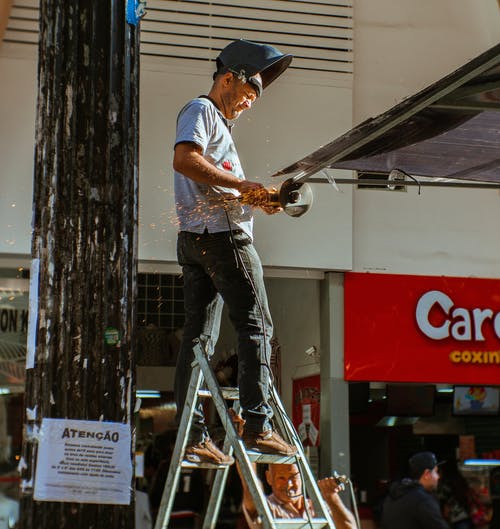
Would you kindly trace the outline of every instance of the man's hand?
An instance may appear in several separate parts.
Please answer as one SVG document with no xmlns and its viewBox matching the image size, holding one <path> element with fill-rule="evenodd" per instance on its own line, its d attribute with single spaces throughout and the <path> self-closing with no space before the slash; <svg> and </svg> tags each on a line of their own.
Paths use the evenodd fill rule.
<svg viewBox="0 0 500 529">
<path fill-rule="evenodd" d="M 268 202 L 274 201 L 273 205 L 269 203 L 259 204 L 259 206 L 266 214 L 271 215 L 281 212 L 284 209 L 280 205 L 276 203 L 276 197 L 278 197 L 278 189 L 274 187 L 265 191 L 267 191 L 267 198 Z"/>
<path fill-rule="evenodd" d="M 250 205 L 254 207 L 258 207 L 263 210 L 266 214 L 270 215 L 278 213 L 282 211 L 281 206 L 276 202 L 277 190 L 273 188 L 269 190 L 262 186 L 258 187 L 252 188 L 246 191 L 241 193 L 240 202 L 243 204 Z"/>
<path fill-rule="evenodd" d="M 254 190 L 264 188 L 263 184 L 260 183 L 247 180 L 241 180 L 237 189 L 242 194 L 251 190 Z"/>
<path fill-rule="evenodd" d="M 340 476 L 338 477 L 328 477 L 318 481 L 318 486 L 325 501 L 330 509 L 334 523 L 336 528 L 341 529 L 359 529 L 357 525 L 356 520 L 353 514 L 344 504 L 339 494 L 339 492 L 345 489 L 345 485 L 339 478 L 345 478 L 345 476 Z"/>
<path fill-rule="evenodd" d="M 322 494 L 323 498 L 328 502 L 330 500 L 336 501 L 338 497 L 339 492 L 345 489 L 345 486 L 341 483 L 339 484 L 337 480 L 333 477 L 328 477 L 322 479 L 318 481 L 318 485 Z"/>
</svg>

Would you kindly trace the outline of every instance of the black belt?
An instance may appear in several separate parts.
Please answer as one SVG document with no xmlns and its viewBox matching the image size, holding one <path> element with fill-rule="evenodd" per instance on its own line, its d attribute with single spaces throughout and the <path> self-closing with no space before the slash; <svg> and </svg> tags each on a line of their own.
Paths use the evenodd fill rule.
<svg viewBox="0 0 500 529">
<path fill-rule="evenodd" d="M 202 233 L 204 235 L 210 235 L 216 233 L 230 233 L 228 232 L 232 231 L 232 233 L 238 235 L 238 234 L 242 234 L 245 232 L 241 229 L 236 229 L 228 230 L 224 232 L 215 232 L 211 233 L 209 232 L 207 226 Z"/>
</svg>

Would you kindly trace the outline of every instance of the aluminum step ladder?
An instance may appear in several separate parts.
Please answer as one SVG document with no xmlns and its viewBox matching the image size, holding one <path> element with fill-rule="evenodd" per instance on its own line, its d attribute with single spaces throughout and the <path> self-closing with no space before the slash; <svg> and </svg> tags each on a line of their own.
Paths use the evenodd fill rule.
<svg viewBox="0 0 500 529">
<path fill-rule="evenodd" d="M 230 466 L 205 463 L 193 463 L 182 460 L 187 443 L 194 411 L 200 398 L 212 398 L 226 434 L 223 451 L 236 457 L 240 466 L 241 473 L 248 487 L 264 529 L 336 529 L 326 504 L 322 497 L 303 450 L 300 440 L 283 408 L 276 389 L 272 386 L 270 403 L 274 413 L 273 419 L 284 439 L 297 448 L 297 454 L 293 456 L 269 455 L 246 449 L 245 445 L 238 435 L 226 401 L 235 401 L 234 409 L 239 410 L 239 393 L 237 388 L 220 387 L 202 344 L 198 339 L 194 346 L 195 360 L 177 437 L 154 529 L 167 529 L 182 468 L 208 468 L 215 469 L 215 476 L 211 489 L 211 494 L 203 521 L 202 529 L 215 529 Z M 303 492 L 312 500 L 317 517 L 306 519 L 273 519 L 263 490 L 251 463 L 273 463 L 296 464 L 301 472 Z M 201 389 L 204 382 L 208 389 Z"/>
</svg>

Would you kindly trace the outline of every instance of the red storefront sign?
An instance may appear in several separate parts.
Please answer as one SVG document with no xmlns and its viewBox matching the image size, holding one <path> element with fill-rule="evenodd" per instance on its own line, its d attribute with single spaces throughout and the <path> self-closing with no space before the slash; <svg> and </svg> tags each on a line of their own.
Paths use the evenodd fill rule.
<svg viewBox="0 0 500 529">
<path fill-rule="evenodd" d="M 319 446 L 320 405 L 320 375 L 314 375 L 293 380 L 293 396 L 292 421 L 304 446 Z"/>
<path fill-rule="evenodd" d="M 346 273 L 345 278 L 344 306 L 345 310 L 345 342 L 344 347 L 345 379 L 355 381 L 414 382 L 500 385 L 500 280 L 488 279 L 357 273 Z"/>
</svg>

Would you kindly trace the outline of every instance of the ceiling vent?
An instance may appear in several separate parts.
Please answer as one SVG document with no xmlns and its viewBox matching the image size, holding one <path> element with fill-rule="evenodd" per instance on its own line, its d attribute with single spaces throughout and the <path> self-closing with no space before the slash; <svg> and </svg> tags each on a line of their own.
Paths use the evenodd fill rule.
<svg viewBox="0 0 500 529">
<path fill-rule="evenodd" d="M 233 40 L 241 38 L 274 46 L 284 53 L 294 54 L 291 70 L 327 75 L 332 78 L 351 78 L 353 67 L 353 0 L 338 0 L 334 2 L 319 0 L 309 2 L 296 0 L 254 0 L 249 7 L 246 0 L 219 1 L 167 0 L 147 0 L 146 15 L 141 21 L 141 56 L 158 58 L 167 63 L 171 62 L 195 65 L 199 62 L 214 61 L 220 50 Z M 4 55 L 14 48 L 36 47 L 38 42 L 39 0 L 14 0 L 4 40 L 5 48 L 1 51 Z"/>
</svg>

